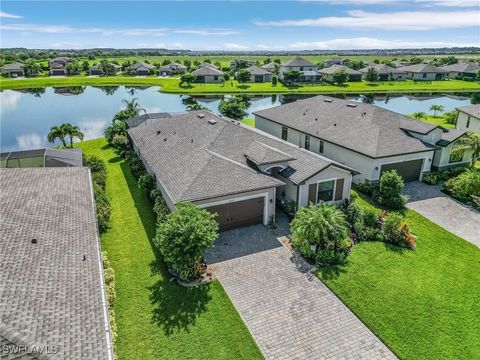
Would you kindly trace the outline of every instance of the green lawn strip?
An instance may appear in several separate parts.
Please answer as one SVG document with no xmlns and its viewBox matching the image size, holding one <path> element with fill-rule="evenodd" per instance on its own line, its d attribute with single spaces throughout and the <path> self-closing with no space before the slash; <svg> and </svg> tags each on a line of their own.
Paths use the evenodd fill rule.
<svg viewBox="0 0 480 360">
<path fill-rule="evenodd" d="M 427 117 L 422 119 L 419 119 L 419 121 L 423 121 L 431 124 L 441 126 L 445 128 L 454 128 L 455 126 L 456 125 L 447 123 L 445 118 L 443 115 L 437 116 L 427 115 Z M 413 118 L 412 114 L 411 114 L 406 115 Z"/>
<path fill-rule="evenodd" d="M 253 117 L 251 118 L 246 118 L 241 121 L 243 123 L 252 127 L 255 127 L 255 118 Z"/>
<path fill-rule="evenodd" d="M 480 359 L 480 283 L 480 249 L 443 229 L 412 210 L 404 210 L 406 220 L 417 237 L 417 247 L 415 251 L 404 250 L 378 242 L 364 242 L 355 246 L 348 258 L 348 264 L 334 269 L 319 270 L 317 274 L 338 297 L 388 346 L 402 359 Z M 361 204 L 367 207 L 374 207 L 360 197 Z"/>
<path fill-rule="evenodd" d="M 179 87 L 179 78 L 162 78 L 154 76 L 148 77 L 127 77 L 123 76 L 107 77 L 95 77 L 74 76 L 57 78 L 45 77 L 18 79 L 0 79 L 0 89 L 22 89 L 44 87 L 93 86 L 160 86 L 162 92 L 184 94 L 226 94 L 235 93 L 258 94 L 293 93 L 331 94 L 340 93 L 417 93 L 426 92 L 430 93 L 437 92 L 473 92 L 480 91 L 480 83 L 457 80 L 439 81 L 425 82 L 427 83 L 409 81 L 385 82 L 374 84 L 369 84 L 365 82 L 352 82 L 341 86 L 321 84 L 286 86 L 280 83 L 274 86 L 270 83 L 252 83 L 240 84 L 235 80 L 226 82 L 222 84 L 195 84 Z"/>
<path fill-rule="evenodd" d="M 107 251 L 110 262 L 115 271 L 117 299 L 115 305 L 115 310 L 118 329 L 117 354 L 119 359 L 226 359 L 230 358 L 249 359 L 262 358 L 261 354 L 247 329 L 218 281 L 199 288 L 184 288 L 173 282 L 155 253 L 150 241 L 154 235 L 155 225 L 155 218 L 148 201 L 139 189 L 127 165 L 106 143 L 105 138 L 82 142 L 78 146 L 87 154 L 95 155 L 106 161 L 108 172 L 106 191 L 111 200 L 112 210 L 112 227 L 101 239 L 102 249 Z"/>
</svg>

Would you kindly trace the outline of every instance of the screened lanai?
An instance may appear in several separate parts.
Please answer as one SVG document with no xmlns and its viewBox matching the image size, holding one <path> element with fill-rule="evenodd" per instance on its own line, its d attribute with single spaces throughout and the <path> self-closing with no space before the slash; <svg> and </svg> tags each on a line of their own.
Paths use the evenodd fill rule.
<svg viewBox="0 0 480 360">
<path fill-rule="evenodd" d="M 6 152 L 0 153 L 0 168 L 21 168 L 44 167 L 72 167 L 82 166 L 82 151 L 79 149 L 55 149 L 45 148 L 43 149 L 26 150 L 22 151 Z"/>
</svg>

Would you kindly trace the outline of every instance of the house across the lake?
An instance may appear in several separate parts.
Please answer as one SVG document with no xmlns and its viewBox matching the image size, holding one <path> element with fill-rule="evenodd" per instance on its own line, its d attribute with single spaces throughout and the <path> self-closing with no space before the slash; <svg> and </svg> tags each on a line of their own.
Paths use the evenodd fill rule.
<svg viewBox="0 0 480 360">
<path fill-rule="evenodd" d="M 331 58 L 327 59 L 324 61 L 325 67 L 329 67 L 333 65 L 345 65 L 345 64 L 347 60 L 346 58 L 338 56 L 339 55 L 333 55 Z"/>
<path fill-rule="evenodd" d="M 262 68 L 255 65 L 250 67 L 246 69 L 250 72 L 251 76 L 250 82 L 258 83 L 265 82 L 271 82 L 273 74 L 263 68 Z"/>
<path fill-rule="evenodd" d="M 90 171 L 85 167 L 47 167 L 43 168 L 0 168 L 0 244 L 2 259 L 0 263 L 0 339 L 2 359 L 31 359 L 112 360 L 113 356 L 99 239 Z"/>
<path fill-rule="evenodd" d="M 420 180 L 423 173 L 436 169 L 468 164 L 471 158 L 471 153 L 467 152 L 459 154 L 452 151 L 460 137 L 465 135 L 465 131 L 454 129 L 449 130 L 404 116 L 377 106 L 324 96 L 317 96 L 310 98 L 255 112 L 255 123 L 257 128 L 306 149 L 358 170 L 361 173 L 354 177 L 354 182 L 378 181 L 383 171 L 395 169 L 406 181 Z"/>
<path fill-rule="evenodd" d="M 372 68 L 378 73 L 379 79 L 380 81 L 395 80 L 395 81 L 400 80 L 404 80 L 407 78 L 406 73 L 402 68 L 396 68 L 388 66 L 384 64 L 377 64 L 373 63 L 368 65 L 368 66 L 364 68 L 359 70 L 363 75 L 364 78 L 369 69 Z"/>
<path fill-rule="evenodd" d="M 407 66 L 401 68 L 406 74 L 407 78 L 414 80 L 426 81 L 441 80 L 444 78 L 446 71 L 441 68 L 435 66 L 430 64 L 425 64 L 422 63 L 418 64 Z"/>
<path fill-rule="evenodd" d="M 127 73 L 130 73 L 135 74 L 138 76 L 147 76 L 152 74 L 152 73 L 156 68 L 155 66 L 147 63 L 136 63 L 127 68 Z"/>
<path fill-rule="evenodd" d="M 291 200 L 304 207 L 310 201 L 316 203 L 322 200 L 333 203 L 340 203 L 349 198 L 352 175 L 356 173 L 353 169 L 320 155 L 298 147 L 280 139 L 238 122 L 206 111 L 193 111 L 182 115 L 169 117 L 163 116 L 155 121 L 152 113 L 150 123 L 128 129 L 134 149 L 143 161 L 148 172 L 156 177 L 158 187 L 161 191 L 170 209 L 174 209 L 176 204 L 181 201 L 190 201 L 217 214 L 221 230 L 259 223 L 267 224 L 275 219 L 275 204 L 277 200 Z"/>
<path fill-rule="evenodd" d="M 50 73 L 51 76 L 67 76 L 67 67 L 69 63 L 73 61 L 71 58 L 67 57 L 55 57 L 49 61 Z"/>
<path fill-rule="evenodd" d="M 20 63 L 11 63 L 13 64 L 8 64 L 1 67 L 0 68 L 0 72 L 1 74 L 5 74 L 11 77 L 25 77 L 24 64 Z"/>
<path fill-rule="evenodd" d="M 179 63 L 174 62 L 169 64 L 165 65 L 160 68 L 159 72 L 161 76 L 167 76 L 185 73 L 188 69 L 188 67 L 184 65 Z"/>
<path fill-rule="evenodd" d="M 303 57 L 298 56 L 284 64 L 280 64 L 279 75 L 279 79 L 284 80 L 284 73 L 288 71 L 298 71 L 302 72 L 302 73 L 297 81 L 300 82 L 313 82 L 320 81 L 320 78 L 318 74 L 318 66 L 312 62 L 303 58 Z"/>
<path fill-rule="evenodd" d="M 472 62 L 467 63 L 460 63 L 449 65 L 443 66 L 442 69 L 446 72 L 445 77 L 453 79 L 458 78 L 462 78 L 467 77 L 475 79 L 477 77 L 480 70 L 480 64 Z"/>
<path fill-rule="evenodd" d="M 345 66 L 339 65 L 332 65 L 332 66 L 318 70 L 319 74 L 322 76 L 322 80 L 329 81 L 333 81 L 333 75 L 337 72 L 341 71 L 345 71 L 349 76 L 349 82 L 356 82 L 361 81 L 362 77 L 362 73 L 360 71 L 354 70 Z"/>
<path fill-rule="evenodd" d="M 460 130 L 469 131 L 480 133 L 480 105 L 470 105 L 462 107 L 457 107 L 458 113 L 456 124 L 456 128 Z"/>
<path fill-rule="evenodd" d="M 103 76 L 104 74 L 104 72 L 101 66 L 101 64 L 96 64 L 92 66 L 91 66 L 89 70 L 89 75 L 92 76 Z M 121 70 L 121 66 L 118 65 L 113 63 L 109 63 L 112 68 L 114 75 L 115 75 Z"/>
<path fill-rule="evenodd" d="M 213 65 L 209 64 L 204 64 L 194 71 L 193 70 L 192 74 L 195 78 L 194 82 L 201 83 L 222 83 L 224 80 L 223 72 Z"/>
</svg>

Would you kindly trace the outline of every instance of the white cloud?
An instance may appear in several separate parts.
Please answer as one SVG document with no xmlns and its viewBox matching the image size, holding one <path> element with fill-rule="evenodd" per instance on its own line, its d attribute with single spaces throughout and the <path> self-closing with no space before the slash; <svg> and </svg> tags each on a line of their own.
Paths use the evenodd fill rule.
<svg viewBox="0 0 480 360">
<path fill-rule="evenodd" d="M 480 2 L 477 0 L 415 0 L 416 3 L 423 4 L 427 6 L 434 6 L 455 7 L 478 7 L 480 6 Z"/>
<path fill-rule="evenodd" d="M 16 137 L 18 150 L 36 149 L 41 148 L 44 142 L 41 136 L 37 134 L 33 133 L 35 134 L 28 134 L 20 135 Z"/>
<path fill-rule="evenodd" d="M 0 92 L 0 113 L 4 113 L 8 111 L 11 111 L 16 109 L 20 100 L 22 96 L 23 95 L 19 92 L 11 90 L 8 90 Z"/>
<path fill-rule="evenodd" d="M 171 47 L 171 48 L 176 49 L 183 49 L 184 47 L 184 45 L 183 44 L 179 42 L 176 42 L 172 44 Z"/>
<path fill-rule="evenodd" d="M 180 30 L 175 30 L 171 31 L 174 33 L 181 34 L 188 34 L 202 36 L 226 36 L 239 34 L 241 33 L 237 31 L 221 30 L 194 30 L 184 29 L 186 30 L 178 29 Z"/>
<path fill-rule="evenodd" d="M 140 43 L 136 45 L 141 48 L 164 48 L 167 46 L 163 43 Z"/>
<path fill-rule="evenodd" d="M 0 11 L 0 18 L 7 18 L 16 19 L 23 18 L 22 16 L 11 14 L 6 12 Z"/>
<path fill-rule="evenodd" d="M 224 48 L 230 50 L 245 50 L 249 49 L 249 47 L 244 45 L 233 43 L 225 43 Z"/>
<path fill-rule="evenodd" d="M 402 5 L 400 4 L 411 6 L 417 4 L 428 6 L 460 7 L 475 7 L 479 6 L 479 0 L 299 0 L 300 2 L 315 3 L 327 3 L 331 5 Z"/>
<path fill-rule="evenodd" d="M 398 30 L 408 31 L 415 30 L 423 30 L 455 28 L 478 27 L 480 16 L 480 11 L 456 11 L 446 12 L 424 11 L 411 11 L 384 13 L 377 13 L 367 12 L 360 10 L 353 10 L 346 13 L 350 16 L 338 16 L 303 19 L 270 21 L 258 20 L 254 23 L 259 26 L 300 27 L 325 27 L 346 28 L 363 29 Z"/>
<path fill-rule="evenodd" d="M 80 43 L 64 42 L 61 42 L 57 43 L 53 43 L 52 46 L 53 48 L 66 49 L 77 49 L 82 47 L 84 46 Z"/>
<path fill-rule="evenodd" d="M 452 47 L 463 47 L 480 46 L 480 43 L 470 43 L 466 44 L 437 41 L 427 41 L 395 40 L 382 40 L 374 38 L 362 37 L 357 38 L 335 39 L 330 40 L 311 42 L 298 42 L 288 45 L 292 48 L 306 50 L 304 49 L 319 50 L 334 50 L 357 49 L 384 49 L 407 48 L 429 48 Z"/>
<path fill-rule="evenodd" d="M 107 121 L 103 119 L 96 119 L 94 120 L 86 120 L 79 123 L 78 125 L 83 133 L 84 133 L 84 139 L 87 140 L 92 139 L 99 138 L 104 136 L 104 130 L 107 125 Z"/>
</svg>

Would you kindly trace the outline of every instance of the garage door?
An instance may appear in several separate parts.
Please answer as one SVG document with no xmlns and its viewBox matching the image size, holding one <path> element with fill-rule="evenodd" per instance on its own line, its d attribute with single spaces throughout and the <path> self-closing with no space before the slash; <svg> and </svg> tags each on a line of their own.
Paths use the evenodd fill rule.
<svg viewBox="0 0 480 360">
<path fill-rule="evenodd" d="M 244 226 L 263 223 L 264 201 L 264 197 L 251 199 L 242 201 L 238 201 L 205 208 L 208 210 L 218 214 L 217 221 L 219 222 L 220 230 L 227 230 Z"/>
<path fill-rule="evenodd" d="M 405 182 L 420 180 L 419 179 L 422 167 L 423 159 L 417 159 L 419 160 L 414 160 L 396 163 L 381 165 L 381 174 L 386 171 L 392 170 L 396 170 L 399 175 L 403 178 Z"/>
</svg>

